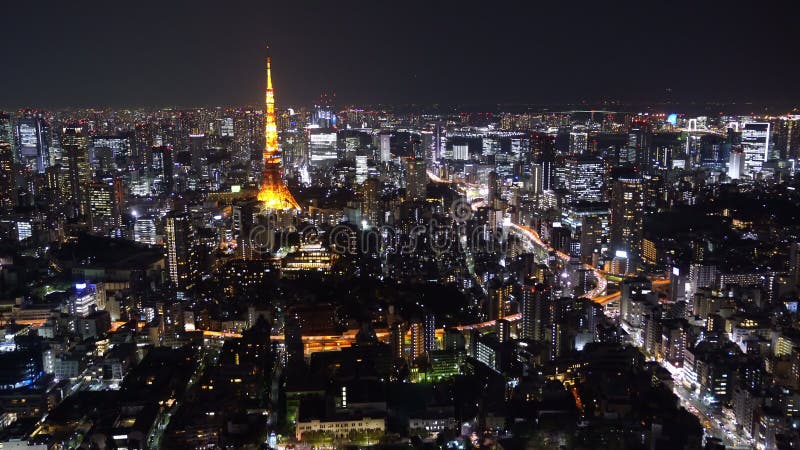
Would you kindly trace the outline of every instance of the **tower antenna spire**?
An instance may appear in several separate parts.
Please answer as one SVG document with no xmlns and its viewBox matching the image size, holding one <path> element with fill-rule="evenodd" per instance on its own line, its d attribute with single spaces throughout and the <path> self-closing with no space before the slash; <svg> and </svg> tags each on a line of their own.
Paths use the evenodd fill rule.
<svg viewBox="0 0 800 450">
<path fill-rule="evenodd" d="M 271 61 L 268 42 L 267 44 L 267 56 L 265 104 L 265 121 L 264 128 L 265 144 L 263 153 L 264 165 L 262 176 L 262 182 L 258 197 L 266 209 L 277 210 L 300 209 L 299 205 L 283 182 L 281 175 L 280 160 L 274 94 L 271 75 Z"/>
</svg>

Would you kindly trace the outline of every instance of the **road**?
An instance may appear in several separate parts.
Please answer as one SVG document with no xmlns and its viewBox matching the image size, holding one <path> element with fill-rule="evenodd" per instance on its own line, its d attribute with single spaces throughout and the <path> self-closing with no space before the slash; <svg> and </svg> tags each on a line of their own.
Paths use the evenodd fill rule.
<svg viewBox="0 0 800 450">
<path fill-rule="evenodd" d="M 701 423 L 705 429 L 706 435 L 716 437 L 722 439 L 724 445 L 729 449 L 751 449 L 755 448 L 753 440 L 747 437 L 741 432 L 737 431 L 736 424 L 723 414 L 715 410 L 698 398 L 697 394 L 692 392 L 685 387 L 682 380 L 682 369 L 677 369 L 662 360 L 661 365 L 672 373 L 674 382 L 673 392 L 680 400 L 682 406 L 700 419 Z"/>
</svg>

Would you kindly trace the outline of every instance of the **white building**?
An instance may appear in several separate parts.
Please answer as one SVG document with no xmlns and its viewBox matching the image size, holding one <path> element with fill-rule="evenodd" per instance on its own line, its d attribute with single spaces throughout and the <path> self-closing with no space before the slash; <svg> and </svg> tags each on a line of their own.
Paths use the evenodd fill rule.
<svg viewBox="0 0 800 450">
<path fill-rule="evenodd" d="M 154 219 L 149 217 L 142 217 L 137 219 L 134 225 L 134 241 L 145 244 L 151 245 L 155 245 L 157 237 L 156 231 L 156 227 Z"/>
<path fill-rule="evenodd" d="M 757 122 L 744 123 L 741 137 L 743 150 L 745 155 L 745 167 L 748 172 L 757 172 L 761 170 L 763 163 L 767 161 L 768 157 L 771 133 L 771 127 L 770 123 L 766 122 L 761 123 Z"/>
<path fill-rule="evenodd" d="M 351 431 L 355 431 L 376 430 L 385 431 L 386 423 L 385 418 L 377 418 L 363 417 L 359 419 L 335 420 L 320 420 L 316 419 L 305 422 L 299 421 L 296 424 L 296 439 L 301 441 L 303 433 L 319 431 L 325 432 L 340 438 L 346 438 Z"/>
<path fill-rule="evenodd" d="M 728 176 L 732 179 L 736 180 L 741 178 L 744 173 L 745 167 L 745 154 L 742 150 L 736 149 L 731 151 L 729 165 Z"/>
</svg>

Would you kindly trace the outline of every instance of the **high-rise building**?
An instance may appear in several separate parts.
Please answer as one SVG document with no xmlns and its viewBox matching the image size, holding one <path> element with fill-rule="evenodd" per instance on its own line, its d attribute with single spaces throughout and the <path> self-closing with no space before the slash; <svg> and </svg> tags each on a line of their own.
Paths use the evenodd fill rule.
<svg viewBox="0 0 800 450">
<path fill-rule="evenodd" d="M 80 207 L 81 214 L 85 213 L 85 207 L 86 189 L 91 181 L 92 177 L 91 167 L 89 161 L 88 137 L 84 128 L 79 126 L 68 126 L 63 128 L 61 137 L 62 157 L 66 159 L 67 163 L 68 175 L 67 182 L 70 202 Z"/>
<path fill-rule="evenodd" d="M 435 125 L 433 136 L 433 145 L 432 152 L 433 160 L 437 161 L 443 157 L 443 150 L 445 146 L 446 142 L 446 129 L 444 125 L 440 122 Z"/>
<path fill-rule="evenodd" d="M 513 286 L 510 284 L 504 284 L 498 283 L 489 287 L 488 292 L 488 308 L 487 313 L 490 320 L 502 319 L 502 318 L 506 317 L 509 307 L 513 290 Z"/>
<path fill-rule="evenodd" d="M 572 202 L 598 202 L 603 200 L 603 191 L 605 180 L 605 165 L 601 158 L 583 156 L 583 157 L 576 156 L 566 159 L 565 164 L 565 187 L 568 191 L 568 199 Z"/>
<path fill-rule="evenodd" d="M 614 181 L 612 192 L 611 211 L 611 251 L 615 253 L 622 252 L 626 254 L 628 261 L 639 261 L 643 227 L 643 180 L 636 175 L 624 175 Z M 628 271 L 633 265 L 629 264 Z"/>
<path fill-rule="evenodd" d="M 262 202 L 265 209 L 270 210 L 297 210 L 301 208 L 282 179 L 281 166 L 278 143 L 278 138 L 274 94 L 271 75 L 271 59 L 268 55 L 267 61 L 266 113 L 265 118 L 265 147 L 263 152 L 264 166 L 262 174 L 262 182 L 257 199 Z"/>
<path fill-rule="evenodd" d="M 322 104 L 314 106 L 314 110 L 311 117 L 311 125 L 324 129 L 334 128 L 337 123 L 337 117 L 328 101 L 329 99 L 326 95 Z"/>
<path fill-rule="evenodd" d="M 233 117 L 224 117 L 219 120 L 219 133 L 220 137 L 227 138 L 234 138 L 234 121 Z"/>
<path fill-rule="evenodd" d="M 335 164 L 338 159 L 337 142 L 337 133 L 320 129 L 311 129 L 309 135 L 309 154 L 311 166 L 323 166 Z"/>
<path fill-rule="evenodd" d="M 237 256 L 247 260 L 254 259 L 256 255 L 257 247 L 264 243 L 251 242 L 251 232 L 256 222 L 256 215 L 259 211 L 260 202 L 257 200 L 246 200 L 248 201 L 238 202 L 232 205 L 232 238 L 237 241 Z"/>
<path fill-rule="evenodd" d="M 385 163 L 391 161 L 391 135 L 387 133 L 381 133 L 379 136 L 379 150 L 380 162 Z"/>
<path fill-rule="evenodd" d="M 465 144 L 454 144 L 452 148 L 452 159 L 466 161 L 470 159 L 469 148 L 468 144 L 464 143 Z"/>
<path fill-rule="evenodd" d="M 381 222 L 380 196 L 380 180 L 375 178 L 369 178 L 363 183 L 361 188 L 362 200 L 362 205 L 361 209 L 362 213 L 362 220 L 366 221 L 368 225 L 377 226 Z"/>
<path fill-rule="evenodd" d="M 730 157 L 728 175 L 731 179 L 739 179 L 744 174 L 745 166 L 745 154 L 741 147 L 737 147 L 731 150 Z"/>
<path fill-rule="evenodd" d="M 50 166 L 50 148 L 51 140 L 49 124 L 41 117 L 36 115 L 28 114 L 26 116 L 15 120 L 16 142 L 16 151 L 19 164 L 31 172 L 40 173 L 44 173 L 45 169 Z"/>
<path fill-rule="evenodd" d="M 800 115 L 791 115 L 789 116 L 781 117 L 776 124 L 775 137 L 775 145 L 777 153 L 781 159 L 800 159 Z"/>
<path fill-rule="evenodd" d="M 538 164 L 541 168 L 541 175 L 540 192 L 545 191 L 552 190 L 554 187 L 554 169 L 552 160 L 544 160 Z"/>
<path fill-rule="evenodd" d="M 101 170 L 105 172 L 118 168 L 124 168 L 131 153 L 130 139 L 126 136 L 93 136 L 91 139 L 91 145 L 89 150 L 90 164 L 94 170 Z"/>
<path fill-rule="evenodd" d="M 767 122 L 761 123 L 752 122 L 745 123 L 742 129 L 741 143 L 745 156 L 745 167 L 748 172 L 757 172 L 761 170 L 763 163 L 767 161 L 769 157 L 769 153 L 771 133 L 771 125 Z"/>
<path fill-rule="evenodd" d="M 164 194 L 168 194 L 172 193 L 174 184 L 174 167 L 173 148 L 169 146 L 155 146 L 150 149 L 150 176 L 156 192 Z"/>
<path fill-rule="evenodd" d="M 549 292 L 544 285 L 530 285 L 526 284 L 523 288 L 522 293 L 522 302 L 521 309 L 522 316 L 519 334 L 521 339 L 536 340 L 541 340 L 547 312 Z"/>
<path fill-rule="evenodd" d="M 411 344 L 410 351 L 410 358 L 412 362 L 423 356 L 425 353 L 425 340 L 424 325 L 418 321 L 411 322 L 410 331 Z"/>
<path fill-rule="evenodd" d="M 173 284 L 179 289 L 185 289 L 191 285 L 191 269 L 190 262 L 192 258 L 192 250 L 194 234 L 189 215 L 185 213 L 173 212 L 167 215 L 165 232 L 166 236 L 166 242 L 167 260 L 169 277 Z"/>
<path fill-rule="evenodd" d="M 152 217 L 139 217 L 134 224 L 134 241 L 144 244 L 153 245 L 157 244 L 157 235 L 155 222 Z"/>
<path fill-rule="evenodd" d="M 538 194 L 542 192 L 542 185 L 543 169 L 541 164 L 532 164 L 530 170 L 531 171 L 528 186 L 528 190 L 533 194 Z"/>
<path fill-rule="evenodd" d="M 12 122 L 11 116 L 8 114 L 0 112 L 0 142 L 4 142 L 9 144 L 13 150 L 14 140 L 14 128 Z"/>
<path fill-rule="evenodd" d="M 582 155 L 587 152 L 588 144 L 588 133 L 581 131 L 574 131 L 570 133 L 569 148 L 569 153 L 573 155 Z"/>
<path fill-rule="evenodd" d="M 435 336 L 436 330 L 435 315 L 431 313 L 427 313 L 424 318 L 424 347 L 426 352 L 430 352 L 436 350 L 436 345 Z"/>
<path fill-rule="evenodd" d="M 562 225 L 570 229 L 572 235 L 578 235 L 579 248 L 577 252 L 581 255 L 581 260 L 588 263 L 592 262 L 593 257 L 598 256 L 607 244 L 610 215 L 609 204 L 605 202 L 595 202 L 591 203 L 573 203 L 566 206 L 562 211 Z"/>
<path fill-rule="evenodd" d="M 488 172 L 487 181 L 487 206 L 491 208 L 496 208 L 499 199 L 498 190 L 499 187 L 498 182 L 498 174 L 494 171 Z"/>
<path fill-rule="evenodd" d="M 562 353 L 562 345 L 564 326 L 560 321 L 552 320 L 548 325 L 548 341 L 549 359 L 552 361 L 558 359 Z"/>
<path fill-rule="evenodd" d="M 368 175 L 368 157 L 365 155 L 358 155 L 355 157 L 356 169 L 356 174 L 355 178 L 356 184 L 362 184 L 367 179 Z"/>
<path fill-rule="evenodd" d="M 12 211 L 16 204 L 16 186 L 14 172 L 14 159 L 12 147 L 10 142 L 0 140 L 0 213 Z"/>
<path fill-rule="evenodd" d="M 427 192 L 427 174 L 425 160 L 410 157 L 405 159 L 405 183 L 407 196 L 411 199 L 422 199 L 426 198 Z"/>
<path fill-rule="evenodd" d="M 404 343 L 405 331 L 404 324 L 399 321 L 391 324 L 390 343 L 392 356 L 395 361 L 400 360 L 404 358 Z"/>
<path fill-rule="evenodd" d="M 507 342 L 510 340 L 511 323 L 505 319 L 498 319 L 495 323 L 495 330 L 497 339 L 500 343 Z"/>
<path fill-rule="evenodd" d="M 110 183 L 106 182 L 91 183 L 88 187 L 88 201 L 89 223 L 93 233 L 104 235 L 108 235 L 114 230 L 118 229 L 121 224 L 121 217 L 120 210 L 121 206 L 120 197 L 121 186 L 119 182 Z"/>
</svg>

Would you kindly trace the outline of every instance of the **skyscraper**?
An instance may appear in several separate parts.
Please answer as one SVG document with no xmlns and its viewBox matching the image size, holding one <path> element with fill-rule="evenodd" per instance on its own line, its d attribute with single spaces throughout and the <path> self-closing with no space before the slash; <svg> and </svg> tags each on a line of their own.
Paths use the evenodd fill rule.
<svg viewBox="0 0 800 450">
<path fill-rule="evenodd" d="M 16 148 L 18 161 L 23 167 L 32 172 L 40 173 L 44 173 L 45 169 L 50 166 L 50 143 L 51 141 L 49 124 L 41 117 L 31 114 L 27 114 L 26 116 L 15 120 L 16 140 Z"/>
<path fill-rule="evenodd" d="M 391 146 L 390 141 L 391 137 L 390 134 L 383 133 L 379 135 L 379 150 L 380 162 L 386 163 L 391 160 Z"/>
<path fill-rule="evenodd" d="M 377 226 L 379 223 L 381 218 L 380 201 L 380 181 L 376 178 L 368 178 L 363 184 L 361 188 L 362 198 L 362 207 L 361 205 L 362 218 L 368 225 Z"/>
<path fill-rule="evenodd" d="M 355 157 L 356 165 L 356 184 L 362 184 L 367 179 L 368 173 L 368 160 L 366 155 L 358 155 Z"/>
<path fill-rule="evenodd" d="M 405 164 L 405 176 L 406 194 L 409 199 L 422 199 L 426 198 L 427 190 L 427 177 L 425 161 L 419 158 L 409 157 L 404 160 Z"/>
<path fill-rule="evenodd" d="M 574 131 L 570 133 L 569 150 L 570 154 L 575 155 L 582 155 L 586 153 L 588 146 L 588 133 L 581 131 Z"/>
<path fill-rule="evenodd" d="M 62 129 L 61 141 L 63 156 L 67 160 L 68 176 L 67 182 L 70 202 L 74 205 L 80 208 L 81 214 L 85 213 L 86 188 L 91 179 L 91 169 L 89 161 L 88 142 L 88 138 L 83 127 L 77 126 L 68 126 Z"/>
<path fill-rule="evenodd" d="M 776 149 L 781 159 L 796 159 L 800 158 L 800 115 L 791 115 L 789 116 L 781 117 L 776 124 L 775 143 Z"/>
<path fill-rule="evenodd" d="M 511 300 L 513 289 L 513 285 L 509 284 L 505 284 L 505 285 L 498 281 L 490 286 L 488 290 L 488 303 L 487 312 L 489 320 L 503 319 L 506 315 L 508 310 L 508 306 Z"/>
<path fill-rule="evenodd" d="M 565 162 L 565 187 L 569 192 L 568 197 L 570 202 L 598 202 L 603 200 L 603 189 L 605 182 L 605 163 L 599 158 L 582 156 L 569 157 Z"/>
<path fill-rule="evenodd" d="M 430 352 L 436 350 L 435 334 L 436 330 L 435 316 L 431 313 L 425 314 L 424 323 L 424 347 L 426 352 Z"/>
<path fill-rule="evenodd" d="M 522 290 L 522 303 L 521 308 L 522 318 L 519 332 L 520 338 L 532 340 L 541 340 L 546 316 L 547 301 L 549 292 L 545 289 L 544 285 L 530 285 L 526 284 Z"/>
<path fill-rule="evenodd" d="M 155 222 L 152 217 L 139 217 L 134 224 L 134 241 L 144 244 L 152 245 L 156 245 L 156 231 Z"/>
<path fill-rule="evenodd" d="M 107 235 L 114 235 L 114 231 L 118 230 L 121 225 L 121 210 L 124 192 L 121 180 L 117 179 L 112 182 L 101 182 L 91 183 L 88 187 L 88 203 L 89 223 L 93 232 L 98 234 Z"/>
<path fill-rule="evenodd" d="M 425 340 L 424 325 L 418 321 L 412 322 L 410 327 L 411 347 L 410 358 L 412 362 L 424 355 L 425 351 Z"/>
<path fill-rule="evenodd" d="M 265 208 L 269 210 L 300 210 L 299 205 L 283 181 L 281 173 L 278 140 L 274 94 L 271 75 L 271 59 L 268 55 L 267 63 L 266 111 L 265 116 L 265 147 L 263 152 L 264 166 L 262 174 L 262 183 L 257 199 L 262 202 Z"/>
<path fill-rule="evenodd" d="M 14 160 L 12 147 L 10 142 L 5 142 L 0 139 L 0 213 L 11 211 L 16 205 L 16 189 L 14 173 Z"/>
<path fill-rule="evenodd" d="M 232 238 L 237 241 L 237 256 L 247 260 L 252 259 L 257 255 L 253 244 L 258 245 L 258 243 L 251 242 L 250 235 L 256 222 L 255 216 L 258 211 L 258 200 L 252 199 L 235 203 L 232 207 Z"/>
<path fill-rule="evenodd" d="M 612 191 L 611 214 L 611 250 L 615 252 L 625 252 L 629 261 L 639 261 L 639 256 L 641 244 L 643 227 L 643 180 L 637 176 L 632 174 L 621 176 L 615 180 Z M 629 269 L 635 265 L 635 263 L 629 265 Z"/>
<path fill-rule="evenodd" d="M 730 157 L 728 175 L 731 179 L 739 179 L 743 175 L 745 168 L 745 155 L 741 147 L 737 147 L 731 150 Z"/>
<path fill-rule="evenodd" d="M 13 149 L 14 139 L 14 134 L 13 127 L 10 115 L 5 113 L 0 112 L 0 142 L 4 142 L 9 144 Z"/>
<path fill-rule="evenodd" d="M 179 289 L 183 289 L 191 285 L 190 261 L 192 257 L 191 252 L 194 237 L 193 228 L 188 213 L 172 212 L 166 217 L 166 240 L 167 260 L 169 277 L 173 284 Z"/>
<path fill-rule="evenodd" d="M 761 170 L 763 163 L 767 161 L 769 152 L 771 133 L 771 126 L 769 122 L 760 123 L 753 122 L 749 123 L 745 123 L 742 129 L 741 143 L 745 156 L 745 167 L 748 172 L 757 172 Z"/>
<path fill-rule="evenodd" d="M 11 211 L 16 205 L 16 186 L 14 172 L 15 159 L 13 148 L 13 135 L 11 118 L 8 114 L 0 113 L 0 213 Z"/>
<path fill-rule="evenodd" d="M 335 164 L 338 160 L 337 139 L 337 132 L 320 129 L 311 129 L 308 136 L 309 142 L 309 157 L 311 165 L 316 166 L 322 166 Z"/>
<path fill-rule="evenodd" d="M 404 358 L 404 341 L 405 331 L 404 324 L 399 321 L 391 324 L 390 345 L 393 359 L 396 361 Z"/>
<path fill-rule="evenodd" d="M 165 194 L 170 194 L 173 190 L 174 181 L 173 178 L 174 174 L 173 151 L 172 147 L 168 146 L 158 146 L 150 148 L 150 178 L 157 192 Z"/>
</svg>

